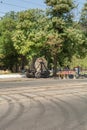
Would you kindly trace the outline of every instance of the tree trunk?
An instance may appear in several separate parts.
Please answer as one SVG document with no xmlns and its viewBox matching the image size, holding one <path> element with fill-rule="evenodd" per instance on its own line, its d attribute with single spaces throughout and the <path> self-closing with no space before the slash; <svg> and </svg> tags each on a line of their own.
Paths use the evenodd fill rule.
<svg viewBox="0 0 87 130">
<path fill-rule="evenodd" d="M 54 64 L 53 69 L 53 76 L 56 77 L 57 75 L 57 55 L 55 54 L 53 58 L 54 58 L 53 61 L 53 66 Z"/>
<path fill-rule="evenodd" d="M 26 57 L 22 55 L 21 56 L 21 71 L 25 69 L 26 59 Z"/>
</svg>

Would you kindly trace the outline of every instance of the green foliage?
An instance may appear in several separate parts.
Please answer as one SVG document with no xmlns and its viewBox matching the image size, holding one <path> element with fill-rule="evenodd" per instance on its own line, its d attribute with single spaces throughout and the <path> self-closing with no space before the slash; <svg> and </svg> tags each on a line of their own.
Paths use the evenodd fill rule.
<svg viewBox="0 0 87 130">
<path fill-rule="evenodd" d="M 80 28 L 83 32 L 83 38 L 84 42 L 83 46 L 80 47 L 80 48 L 84 53 L 82 54 L 86 56 L 87 54 L 87 1 L 86 1 L 82 9 L 79 23 L 80 27 Z"/>
<path fill-rule="evenodd" d="M 49 7 L 50 5 L 50 9 L 52 9 L 53 17 L 55 12 L 55 14 L 57 14 L 57 16 L 61 14 L 70 12 L 72 8 L 73 9 L 75 6 L 72 0 L 45 0 L 45 2 Z M 58 12 L 59 13 L 57 13 L 57 12 Z"/>
<path fill-rule="evenodd" d="M 87 0 L 83 7 L 81 13 L 80 20 L 79 24 L 80 23 L 81 28 L 83 31 L 86 37 L 87 37 Z"/>
<path fill-rule="evenodd" d="M 84 5 L 84 6 L 81 13 L 80 21 L 83 26 L 87 28 L 87 1 Z"/>
<path fill-rule="evenodd" d="M 2 19 L 1 18 L 0 25 L 0 60 L 2 64 L 8 68 L 10 68 L 12 71 L 12 68 L 15 64 L 17 59 L 17 55 L 18 56 L 16 51 L 13 45 L 12 36 L 13 32 L 15 28 L 16 23 L 15 23 L 14 19 L 11 19 L 13 18 L 9 16 L 8 18 L 7 15 Z"/>
<path fill-rule="evenodd" d="M 51 52 L 51 57 L 53 57 L 54 70 L 54 74 L 56 74 L 57 66 L 59 61 L 59 64 L 64 65 L 67 63 L 69 65 L 72 60 L 73 55 L 79 56 L 80 57 L 85 55 L 86 50 L 85 46 L 86 42 L 86 38 L 84 36 L 83 32 L 79 29 L 76 28 L 74 24 L 75 22 L 73 20 L 72 10 L 75 8 L 75 4 L 74 4 L 73 0 L 45 0 L 45 3 L 48 5 L 49 9 L 48 8 L 47 13 L 52 22 L 51 23 L 52 25 L 49 32 L 47 42 L 48 43 L 50 44 Z"/>
<path fill-rule="evenodd" d="M 86 68 L 87 70 L 87 56 L 84 58 L 78 58 L 75 56 L 73 56 L 71 64 L 70 63 L 71 68 L 78 66 L 80 66 L 80 67 L 85 69 Z"/>
<path fill-rule="evenodd" d="M 75 7 L 73 0 L 45 0 L 46 5 L 47 4 L 48 8 L 46 13 L 43 11 L 39 9 L 32 9 L 16 13 L 14 12 L 7 13 L 0 21 L 0 65 L 4 65 L 8 68 L 12 69 L 13 66 L 21 63 L 23 68 L 26 63 L 26 59 L 30 60 L 31 59 L 38 57 L 44 56 L 48 61 L 49 67 L 53 67 L 54 69 L 54 74 L 56 73 L 57 67 L 58 66 L 60 66 L 71 65 L 71 64 L 73 57 L 84 58 L 87 53 L 87 32 L 86 28 L 87 20 L 86 18 L 87 12 L 86 8 L 87 4 L 85 4 L 81 14 L 81 18 L 79 23 L 74 21 L 73 20 L 74 16 L 72 12 Z"/>
<path fill-rule="evenodd" d="M 78 57 L 82 57 L 85 56 L 86 52 L 85 54 L 86 50 L 85 46 L 86 42 L 86 39 L 82 31 L 78 29 L 72 28 L 74 27 L 70 27 L 65 30 L 64 38 L 65 36 L 65 41 L 63 47 L 63 53 L 64 53 L 67 58 L 68 56 L 68 60 L 71 61 L 74 54 Z"/>
<path fill-rule="evenodd" d="M 17 24 L 15 34 L 14 32 L 13 37 L 14 45 L 19 54 L 21 54 L 27 57 L 27 58 L 31 57 L 30 58 L 38 55 L 39 57 L 40 53 L 40 50 L 43 46 L 44 41 L 45 43 L 45 35 L 44 30 L 43 32 L 45 21 L 46 23 L 45 16 L 42 10 L 36 9 L 37 10 L 31 9 L 33 10 L 30 10 L 22 12 L 19 13 L 18 16 L 19 19 Z"/>
</svg>

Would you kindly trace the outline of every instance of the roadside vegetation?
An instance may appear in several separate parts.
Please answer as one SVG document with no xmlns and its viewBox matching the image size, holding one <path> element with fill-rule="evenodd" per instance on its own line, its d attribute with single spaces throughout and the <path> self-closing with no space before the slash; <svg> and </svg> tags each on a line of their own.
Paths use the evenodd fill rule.
<svg viewBox="0 0 87 130">
<path fill-rule="evenodd" d="M 81 11 L 80 17 L 78 21 L 75 18 L 75 11 L 74 13 L 75 8 L 77 8 L 75 3 L 71 0 L 45 0 L 45 2 L 47 6 L 47 10 L 45 11 L 38 9 L 31 9 L 19 12 L 12 12 L 14 11 L 5 14 L 0 20 L 0 68 L 3 69 L 7 69 L 11 71 L 12 72 L 18 72 L 25 69 L 25 67 L 29 66 L 33 60 L 39 57 L 45 57 L 48 62 L 49 69 L 53 68 L 54 76 L 56 73 L 58 68 L 66 66 L 68 66 L 71 68 L 78 66 L 85 68 L 87 68 L 87 1 L 84 5 Z"/>
</svg>

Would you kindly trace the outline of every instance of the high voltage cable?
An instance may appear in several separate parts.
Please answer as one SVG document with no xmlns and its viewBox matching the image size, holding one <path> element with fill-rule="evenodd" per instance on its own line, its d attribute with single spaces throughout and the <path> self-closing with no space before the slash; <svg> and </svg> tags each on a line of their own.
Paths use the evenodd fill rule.
<svg viewBox="0 0 87 130">
<path fill-rule="evenodd" d="M 24 1 L 25 3 L 36 4 L 34 5 L 44 6 L 46 4 L 42 5 L 44 4 L 40 4 L 35 2 L 24 0 L 22 0 L 22 3 Z"/>
<path fill-rule="evenodd" d="M 14 6 L 14 7 L 26 9 L 28 7 L 25 7 L 17 5 L 11 4 L 6 2 L 0 1 L 0 3 L 8 6 Z M 38 3 L 32 2 L 25 0 L 24 0 L 21 2 L 33 4 L 37 5 L 41 7 L 41 6 L 45 6 L 43 5 Z M 4 12 L 0 11 L 0 13 L 5 14 L 7 12 Z"/>
<path fill-rule="evenodd" d="M 26 7 L 16 5 L 12 4 L 6 2 L 0 1 L 0 3 L 5 5 L 14 6 L 20 8 L 25 8 L 26 10 Z M 34 2 L 31 2 L 24 0 L 21 2 L 25 1 L 24 2 L 37 5 L 41 7 L 41 6 L 45 6 L 43 5 L 38 3 L 38 4 Z"/>
<path fill-rule="evenodd" d="M 26 9 L 26 7 L 16 5 L 12 4 L 6 2 L 0 1 L 0 3 L 5 5 L 19 7 L 17 8 L 22 8 Z M 41 7 L 41 6 L 45 6 L 43 5 L 38 3 L 25 0 L 22 0 L 22 2 L 33 4 L 37 5 Z M 81 2 L 77 4 L 79 5 L 78 6 L 81 4 L 84 4 Z"/>
<path fill-rule="evenodd" d="M 0 1 L 0 3 L 5 5 L 12 6 L 19 8 L 27 9 L 26 8 L 28 7 L 25 7 L 17 5 L 11 4 L 6 2 Z M 40 4 L 38 3 L 25 0 L 22 0 L 22 2 L 27 3 L 33 4 L 37 5 L 41 7 L 41 6 L 45 6 L 42 4 Z M 81 2 L 76 3 L 78 4 L 78 6 L 81 4 L 85 4 Z M 4 13 L 2 14 L 6 13 L 1 11 L 0 13 Z M 78 12 L 78 11 L 77 10 L 77 12 Z"/>
<path fill-rule="evenodd" d="M 1 4 L 9 5 L 10 6 L 14 6 L 20 8 L 18 7 L 22 8 L 25 8 L 26 10 L 26 7 L 24 7 L 16 5 L 11 4 L 6 2 L 0 1 Z"/>
</svg>

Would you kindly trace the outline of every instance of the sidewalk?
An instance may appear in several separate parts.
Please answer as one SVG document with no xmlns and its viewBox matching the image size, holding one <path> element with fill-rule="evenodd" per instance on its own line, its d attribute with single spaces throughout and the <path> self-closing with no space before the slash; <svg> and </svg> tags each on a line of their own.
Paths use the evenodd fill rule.
<svg viewBox="0 0 87 130">
<path fill-rule="evenodd" d="M 30 81 L 28 80 L 32 81 L 30 80 L 36 80 L 36 78 L 27 78 L 25 74 L 20 74 L 16 73 L 18 74 L 1 74 L 0 77 L 0 82 L 10 82 L 23 81 Z M 58 77 L 56 78 L 51 77 L 53 78 L 51 79 L 60 79 Z M 84 78 L 75 78 L 78 79 L 86 79 Z M 50 79 L 52 78 L 48 78 L 46 79 Z M 43 79 L 42 77 L 41 80 Z M 61 80 L 63 80 L 62 78 Z M 72 78 L 72 80 L 73 80 L 73 79 Z"/>
<path fill-rule="evenodd" d="M 23 74 L 1 74 L 0 77 L 0 81 L 15 81 L 28 80 L 28 78 L 25 78 L 27 77 Z"/>
<path fill-rule="evenodd" d="M 24 76 L 20 74 L 1 74 L 0 77 L 0 79 L 9 78 L 20 78 Z"/>
</svg>

